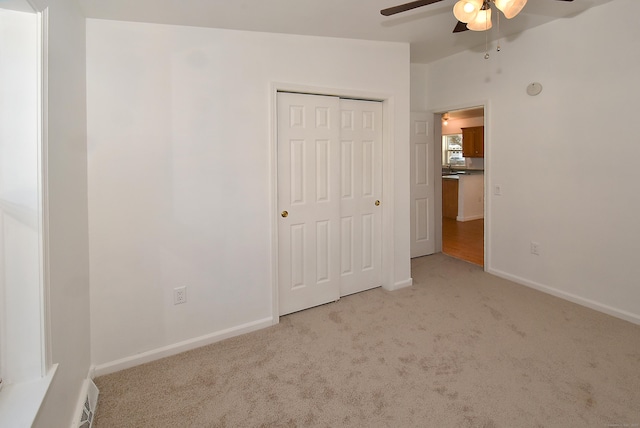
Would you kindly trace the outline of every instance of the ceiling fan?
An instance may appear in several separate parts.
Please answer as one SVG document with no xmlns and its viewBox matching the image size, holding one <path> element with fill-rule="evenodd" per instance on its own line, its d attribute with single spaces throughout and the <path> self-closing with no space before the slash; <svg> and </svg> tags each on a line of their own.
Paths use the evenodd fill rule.
<svg viewBox="0 0 640 428">
<path fill-rule="evenodd" d="M 468 30 L 479 31 L 484 31 L 491 28 L 491 11 L 492 5 L 503 13 L 506 18 L 510 19 L 514 17 L 520 12 L 527 2 L 527 0 L 458 0 L 454 6 L 453 12 L 458 22 L 454 28 L 453 33 L 463 32 Z M 384 9 L 379 12 L 383 15 L 389 16 L 424 6 L 439 2 L 444 0 L 417 0 L 408 3 Z M 560 1 L 571 2 L 574 0 L 555 0 Z"/>
</svg>

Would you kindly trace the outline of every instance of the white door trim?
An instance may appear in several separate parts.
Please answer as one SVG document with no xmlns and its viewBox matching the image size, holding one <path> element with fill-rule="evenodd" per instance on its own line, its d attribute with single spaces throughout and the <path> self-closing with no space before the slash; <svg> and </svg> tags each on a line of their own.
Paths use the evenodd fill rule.
<svg viewBox="0 0 640 428">
<path fill-rule="evenodd" d="M 272 316 L 274 325 L 279 322 L 278 289 L 278 246 L 277 179 L 278 175 L 277 160 L 277 92 L 296 92 L 317 95 L 325 95 L 375 101 L 381 101 L 383 105 L 383 152 L 382 167 L 383 171 L 382 186 L 382 268 L 381 283 L 383 288 L 391 290 L 398 288 L 394 281 L 395 276 L 394 267 L 394 193 L 394 115 L 395 105 L 393 96 L 383 93 L 349 90 L 279 82 L 272 82 L 270 86 L 270 127 L 269 150 L 269 206 L 271 243 L 270 247 L 272 304 Z"/>
</svg>

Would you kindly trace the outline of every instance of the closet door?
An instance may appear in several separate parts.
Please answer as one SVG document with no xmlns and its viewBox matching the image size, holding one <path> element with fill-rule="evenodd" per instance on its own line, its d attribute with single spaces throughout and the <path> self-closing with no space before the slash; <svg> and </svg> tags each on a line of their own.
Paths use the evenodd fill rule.
<svg viewBox="0 0 640 428">
<path fill-rule="evenodd" d="M 340 98 L 333 97 L 286 93 L 278 93 L 278 148 L 278 252 L 279 312 L 283 315 L 340 299 L 340 196 L 339 108 Z"/>
<path fill-rule="evenodd" d="M 279 93 L 277 98 L 278 110 L 278 271 L 279 311 L 282 315 L 337 300 L 341 296 L 381 286 L 382 204 L 382 102 L 343 100 L 336 97 L 301 94 Z"/>
<path fill-rule="evenodd" d="M 341 296 L 347 295 L 380 286 L 381 280 L 382 171 L 382 102 L 342 99 L 340 105 L 340 136 L 341 168 L 340 173 L 341 225 L 340 248 Z"/>
</svg>

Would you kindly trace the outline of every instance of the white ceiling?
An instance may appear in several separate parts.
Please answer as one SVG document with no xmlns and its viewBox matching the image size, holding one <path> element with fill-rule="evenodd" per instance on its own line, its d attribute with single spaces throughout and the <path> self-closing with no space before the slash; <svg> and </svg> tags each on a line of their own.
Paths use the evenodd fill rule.
<svg viewBox="0 0 640 428">
<path fill-rule="evenodd" d="M 0 0 L 0 9 L 4 9 L 22 12 L 32 12 L 34 11 L 30 4 L 25 0 Z"/>
<path fill-rule="evenodd" d="M 451 33 L 456 22 L 451 11 L 456 0 L 446 0 L 389 17 L 382 16 L 379 11 L 385 8 L 409 2 L 408 0 L 80 0 L 88 17 L 95 18 L 255 31 L 400 42 L 409 42 L 411 46 L 411 62 L 426 63 L 469 49 L 483 53 L 485 42 L 484 34 L 470 31 L 456 34 Z M 568 19 L 590 8 L 614 0 L 576 0 L 569 2 L 550 0 L 529 0 L 523 12 L 512 20 L 500 19 L 501 37 L 515 37 L 524 30 L 558 19 Z M 494 15 L 494 30 L 489 31 L 491 39 L 497 38 L 497 34 Z"/>
</svg>

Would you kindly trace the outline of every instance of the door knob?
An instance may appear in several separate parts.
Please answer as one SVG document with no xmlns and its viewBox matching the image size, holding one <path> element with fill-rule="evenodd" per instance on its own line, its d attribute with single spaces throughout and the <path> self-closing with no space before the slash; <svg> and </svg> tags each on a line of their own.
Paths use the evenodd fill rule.
<svg viewBox="0 0 640 428">
<path fill-rule="evenodd" d="M 282 211 L 281 216 L 284 218 L 288 217 L 288 211 L 284 210 L 286 211 Z"/>
<path fill-rule="evenodd" d="M 381 202 L 378 200 L 375 201 L 375 206 L 379 206 Z"/>
</svg>

